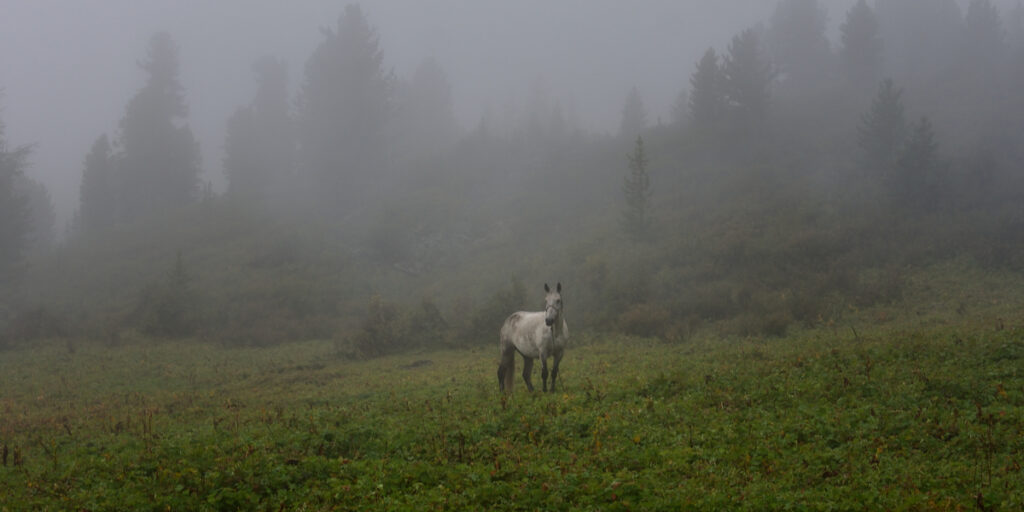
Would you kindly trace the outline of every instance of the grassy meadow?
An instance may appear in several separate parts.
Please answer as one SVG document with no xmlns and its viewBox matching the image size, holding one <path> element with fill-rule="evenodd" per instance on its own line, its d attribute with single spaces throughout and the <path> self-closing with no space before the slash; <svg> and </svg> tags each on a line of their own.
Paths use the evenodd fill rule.
<svg viewBox="0 0 1024 512">
<path fill-rule="evenodd" d="M 980 296 L 987 309 L 973 316 L 951 310 L 858 312 L 858 322 L 796 330 L 782 338 L 720 337 L 709 331 L 677 343 L 613 335 L 576 336 L 563 362 L 559 390 L 552 394 L 528 394 L 518 378 L 513 396 L 501 397 L 496 384 L 496 347 L 414 352 L 357 362 L 340 357 L 333 341 L 309 341 L 264 348 L 223 347 L 203 342 L 157 341 L 116 346 L 62 341 L 5 352 L 0 360 L 0 489 L 0 510 L 572 510 L 758 509 L 1019 510 L 1024 507 L 1024 328 L 1014 322 L 1012 305 Z"/>
</svg>

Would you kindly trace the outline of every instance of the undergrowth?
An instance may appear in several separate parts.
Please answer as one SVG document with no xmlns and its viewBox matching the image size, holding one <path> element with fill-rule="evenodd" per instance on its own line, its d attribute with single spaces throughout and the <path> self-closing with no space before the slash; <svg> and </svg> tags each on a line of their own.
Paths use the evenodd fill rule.
<svg viewBox="0 0 1024 512">
<path fill-rule="evenodd" d="M 849 330 L 815 329 L 775 339 L 695 337 L 675 345 L 628 337 L 589 339 L 570 348 L 562 367 L 560 390 L 553 394 L 528 394 L 519 381 L 513 396 L 501 396 L 494 381 L 495 355 L 490 349 L 423 352 L 356 362 L 337 358 L 331 342 L 312 342 L 267 348 L 227 348 L 184 342 L 136 344 L 112 348 L 84 344 L 72 352 L 61 344 L 7 352 L 0 365 L 1 509 L 130 510 L 258 510 L 477 509 L 497 510 L 818 509 L 1010 510 L 1024 508 L 1024 373 L 1024 332 L 1014 327 L 945 326 L 904 329 L 893 325 Z"/>
</svg>

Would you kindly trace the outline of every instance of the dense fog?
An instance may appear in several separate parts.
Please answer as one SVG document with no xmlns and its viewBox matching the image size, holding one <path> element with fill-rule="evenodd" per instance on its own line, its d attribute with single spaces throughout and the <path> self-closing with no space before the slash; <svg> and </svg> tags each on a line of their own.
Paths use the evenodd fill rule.
<svg viewBox="0 0 1024 512">
<path fill-rule="evenodd" d="M 99 132 L 114 133 L 127 101 L 145 79 L 137 66 L 150 35 L 161 30 L 172 35 L 180 51 L 181 79 L 190 109 L 188 120 L 202 148 L 204 178 L 223 186 L 221 166 L 225 120 L 255 92 L 250 64 L 259 57 L 272 56 L 286 60 L 293 90 L 300 81 L 305 61 L 321 39 L 320 28 L 334 26 L 346 2 L 326 1 L 281 2 L 232 0 L 220 2 L 146 0 L 83 1 L 15 1 L 5 6 L 0 27 L 4 119 L 10 141 L 39 144 L 28 173 L 50 186 L 61 222 L 68 221 L 77 207 L 81 160 Z M 487 109 L 495 113 L 524 102 L 538 88 L 563 102 L 590 130 L 611 131 L 617 126 L 622 99 L 633 85 L 642 91 L 653 117 L 668 118 L 677 93 L 685 86 L 691 68 L 707 45 L 723 45 L 735 31 L 765 19 L 772 9 L 769 1 L 745 0 L 680 2 L 659 0 L 632 4 L 611 1 L 525 2 L 487 2 L 386 0 L 362 3 L 363 11 L 379 32 L 385 67 L 400 76 L 410 76 L 424 59 L 435 58 L 449 75 L 457 118 L 464 129 L 472 128 Z M 667 63 L 660 54 L 670 48 L 674 57 Z"/>
<path fill-rule="evenodd" d="M 778 334 L 791 325 L 827 322 L 846 307 L 900 299 L 905 269 L 965 255 L 984 267 L 1016 268 L 1023 138 L 1024 18 L 1019 2 L 987 0 L 829 0 L 422 2 L 89 1 L 8 1 L 0 17 L 0 203 L 2 224 L 0 327 L 13 326 L 12 336 L 191 336 L 262 345 L 309 337 L 337 337 L 366 355 L 412 345 L 477 343 L 510 308 L 537 301 L 539 280 L 562 281 L 588 327 L 674 338 L 723 322 L 727 332 Z M 407 332 L 426 325 L 429 339 L 410 340 Z"/>
</svg>

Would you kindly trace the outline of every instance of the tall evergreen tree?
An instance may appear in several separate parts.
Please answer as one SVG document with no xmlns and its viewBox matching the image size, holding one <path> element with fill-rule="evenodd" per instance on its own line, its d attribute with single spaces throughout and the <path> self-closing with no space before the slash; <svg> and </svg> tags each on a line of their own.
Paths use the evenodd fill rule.
<svg viewBox="0 0 1024 512">
<path fill-rule="evenodd" d="M 20 273 L 19 268 L 27 242 L 26 237 L 30 229 L 29 209 L 26 197 L 19 193 L 17 183 L 23 176 L 30 150 L 30 145 L 11 148 L 7 146 L 2 120 L 0 120 L 0 328 L 6 320 L 10 312 L 14 286 Z"/>
<path fill-rule="evenodd" d="M 270 57 L 265 57 L 256 61 L 252 66 L 258 85 L 256 96 L 250 105 L 237 110 L 228 121 L 225 145 L 224 169 L 228 182 L 228 192 L 232 194 L 248 194 L 263 195 L 272 189 L 282 187 L 290 176 L 294 162 L 295 144 L 288 102 L 287 67 L 284 61 Z"/>
<path fill-rule="evenodd" d="M 763 54 L 759 32 L 752 27 L 735 36 L 730 43 L 723 67 L 723 76 L 726 101 L 736 128 L 740 130 L 747 130 L 761 124 L 767 115 L 770 99 L 770 86 L 774 76 L 772 68 Z"/>
<path fill-rule="evenodd" d="M 4 124 L 0 120 L 0 277 L 18 261 L 24 245 L 24 238 L 28 230 L 28 214 L 26 198 L 19 194 L 16 184 L 22 176 L 31 150 L 31 146 L 7 147 Z"/>
<path fill-rule="evenodd" d="M 391 108 L 393 78 L 383 70 L 383 57 L 377 32 L 369 24 L 359 5 L 349 5 L 339 19 L 335 30 L 323 29 L 324 40 L 314 51 L 305 66 L 305 79 L 299 97 L 298 132 L 302 164 L 312 184 L 320 194 L 320 200 L 337 208 L 349 207 L 363 200 L 371 176 L 382 173 L 387 163 L 387 124 Z"/>
<path fill-rule="evenodd" d="M 619 133 L 620 137 L 626 137 L 631 138 L 640 136 L 648 125 L 647 113 L 638 89 L 634 85 L 628 94 L 622 110 Z"/>
<path fill-rule="evenodd" d="M 877 17 L 872 9 L 865 0 L 858 0 L 856 4 L 847 12 L 846 19 L 840 27 L 841 39 L 840 55 L 846 81 L 858 89 L 878 82 L 882 64 L 882 53 L 883 45 L 880 35 Z"/>
<path fill-rule="evenodd" d="M 1005 51 L 1005 37 L 998 8 L 989 0 L 970 0 L 965 19 L 965 54 L 966 60 L 976 71 L 988 74 L 992 73 L 1003 60 Z"/>
<path fill-rule="evenodd" d="M 716 131 L 721 125 L 726 109 L 723 75 L 718 56 L 713 48 L 708 48 L 696 66 L 696 69 L 690 79 L 691 89 L 689 97 L 689 105 L 690 117 L 695 127 L 699 130 L 710 132 Z"/>
<path fill-rule="evenodd" d="M 861 163 L 866 170 L 877 177 L 890 175 L 896 164 L 900 149 L 904 142 L 907 129 L 902 98 L 902 89 L 895 89 L 892 80 L 888 79 L 882 82 L 869 110 L 863 115 L 858 129 L 857 140 Z"/>
<path fill-rule="evenodd" d="M 120 124 L 121 153 L 120 158 L 120 179 L 124 190 L 122 215 L 130 218 L 154 213 L 181 206 L 195 199 L 197 194 L 200 159 L 199 147 L 187 125 L 179 124 L 187 115 L 188 109 L 184 99 L 184 91 L 178 80 L 179 66 L 177 49 L 169 33 L 156 33 L 150 40 L 146 58 L 139 66 L 148 74 L 147 83 L 128 104 L 125 115 Z"/>
<path fill-rule="evenodd" d="M 628 172 L 624 179 L 623 186 L 623 193 L 625 205 L 622 220 L 622 227 L 627 236 L 634 241 L 640 241 L 645 239 L 649 236 L 652 219 L 650 202 L 652 193 L 650 177 L 647 171 L 648 161 L 645 151 L 642 137 L 637 137 L 633 152 L 627 155 L 628 165 Z"/>
<path fill-rule="evenodd" d="M 893 177 L 891 186 L 895 195 L 899 200 L 909 203 L 919 205 L 926 204 L 934 192 L 935 179 L 933 175 L 936 164 L 936 158 L 938 146 L 930 120 L 925 116 L 911 127 L 906 142 L 900 151 L 897 163 L 897 174 Z"/>
<path fill-rule="evenodd" d="M 885 44 L 885 74 L 902 82 L 925 83 L 935 80 L 936 76 L 948 71 L 950 66 L 955 60 L 962 30 L 962 13 L 956 0 L 875 0 L 875 11 L 879 21 L 882 37 Z"/>
<path fill-rule="evenodd" d="M 85 159 L 79 194 L 79 210 L 76 228 L 86 233 L 92 233 L 107 228 L 117 221 L 118 210 L 117 177 L 116 160 L 107 136 L 105 134 L 96 139 Z"/>
<path fill-rule="evenodd" d="M 458 136 L 458 126 L 455 118 L 451 84 L 446 72 L 436 59 L 429 58 L 420 63 L 410 80 L 399 82 L 395 92 L 396 107 L 394 129 L 396 136 L 396 148 L 405 162 L 414 161 L 422 157 L 450 147 L 454 144 Z"/>
<path fill-rule="evenodd" d="M 672 105 L 671 118 L 673 124 L 678 125 L 684 125 L 690 120 L 689 97 L 689 91 L 683 88 L 677 95 L 675 100 Z"/>
<path fill-rule="evenodd" d="M 827 10 L 816 0 L 779 0 L 771 20 L 768 39 L 776 67 L 788 86 L 802 89 L 820 85 L 829 74 L 832 61 L 831 46 L 826 34 Z"/>
<path fill-rule="evenodd" d="M 26 251 L 39 251 L 51 248 L 56 238 L 56 215 L 53 201 L 48 189 L 43 183 L 27 177 L 23 174 L 16 182 L 16 189 L 20 197 L 24 198 L 26 206 L 27 224 L 25 247 Z"/>
</svg>

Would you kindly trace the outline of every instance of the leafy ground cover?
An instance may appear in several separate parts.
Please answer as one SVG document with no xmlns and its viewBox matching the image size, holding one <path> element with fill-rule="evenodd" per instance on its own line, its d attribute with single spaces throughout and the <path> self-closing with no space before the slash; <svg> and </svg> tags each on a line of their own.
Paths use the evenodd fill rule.
<svg viewBox="0 0 1024 512">
<path fill-rule="evenodd" d="M 492 510 L 799 509 L 1019 510 L 1024 507 L 1024 331 L 1010 327 L 946 327 L 812 330 L 773 340 L 699 338 L 672 345 L 630 338 L 578 339 L 563 361 L 562 385 L 556 394 L 527 394 L 519 381 L 513 397 L 498 394 L 493 349 L 428 352 L 354 362 L 335 357 L 332 343 L 317 341 L 251 350 L 172 341 L 115 347 L 58 344 L 6 352 L 0 362 L 1 510 L 230 510 L 245 509 L 368 510 L 488 509 Z"/>
</svg>

